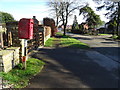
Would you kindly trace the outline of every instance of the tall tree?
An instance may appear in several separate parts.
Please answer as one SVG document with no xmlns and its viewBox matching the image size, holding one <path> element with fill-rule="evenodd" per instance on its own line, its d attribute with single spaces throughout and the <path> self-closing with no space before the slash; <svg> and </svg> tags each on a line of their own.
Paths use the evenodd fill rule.
<svg viewBox="0 0 120 90">
<path fill-rule="evenodd" d="M 106 17 L 110 19 L 109 23 L 110 22 L 114 21 L 112 22 L 116 21 L 117 24 L 116 29 L 116 33 L 119 37 L 120 39 L 120 28 L 119 30 L 120 22 L 120 0 L 106 0 L 108 1 L 104 0 L 99 1 L 101 0 L 93 0 L 98 3 L 102 3 L 102 5 L 98 7 L 97 6 L 97 10 L 100 10 L 104 8 L 108 11 L 105 15 L 108 16 Z"/>
<path fill-rule="evenodd" d="M 1 21 L 0 22 L 4 23 L 12 21 L 15 21 L 12 15 L 8 13 L 4 12 L 0 12 L 0 16 L 1 20 L 0 18 Z"/>
<path fill-rule="evenodd" d="M 96 14 L 92 9 L 92 8 L 87 5 L 86 6 L 80 9 L 80 13 L 78 14 L 82 15 L 81 14 L 85 17 L 83 18 L 86 19 L 87 24 L 88 22 L 89 27 L 94 28 L 100 25 L 102 25 L 102 22 L 99 15 Z"/>
<path fill-rule="evenodd" d="M 56 15 L 60 16 L 58 18 L 60 19 L 60 21 L 62 21 L 62 25 L 64 26 L 64 35 L 66 35 L 66 27 L 68 22 L 68 18 L 69 18 L 69 16 L 71 16 L 74 11 L 80 8 L 80 7 L 82 7 L 83 5 L 80 5 L 78 4 L 77 0 L 52 0 L 52 6 L 53 6 L 54 10 L 58 10 L 56 11 Z M 57 7 L 54 7 L 54 6 L 57 6 Z M 57 7 L 59 7 L 57 8 Z M 57 17 L 57 16 L 56 16 Z"/>
<path fill-rule="evenodd" d="M 78 16 L 74 15 L 74 19 L 72 27 L 73 31 L 75 29 L 76 30 L 77 29 L 78 31 L 79 27 L 77 19 L 77 17 Z"/>
</svg>

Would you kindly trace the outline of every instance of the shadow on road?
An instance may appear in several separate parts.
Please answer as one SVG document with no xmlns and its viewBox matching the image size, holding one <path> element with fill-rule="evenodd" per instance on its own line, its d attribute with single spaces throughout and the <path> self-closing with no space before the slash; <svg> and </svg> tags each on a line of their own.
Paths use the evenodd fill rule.
<svg viewBox="0 0 120 90">
<path fill-rule="evenodd" d="M 92 38 L 90 38 L 84 37 L 86 38 L 82 37 L 72 37 L 76 39 L 88 40 L 92 40 Z"/>
<path fill-rule="evenodd" d="M 116 42 L 102 42 L 100 43 L 110 44 L 114 44 L 115 43 L 116 45 Z"/>
<path fill-rule="evenodd" d="M 35 83 L 31 81 L 34 81 L 40 85 L 46 86 L 44 85 L 50 85 L 49 87 L 53 88 L 56 87 L 65 88 L 69 88 L 70 86 L 73 88 L 77 88 L 87 86 L 91 88 L 117 88 L 118 86 L 118 80 L 112 75 L 110 71 L 108 71 L 104 68 L 100 66 L 91 59 L 89 58 L 85 55 L 86 51 L 84 50 L 77 49 L 65 48 L 52 48 L 54 49 L 46 48 L 42 48 L 44 49 L 41 49 L 36 53 L 31 57 L 33 57 L 44 61 L 45 63 L 46 61 L 46 65 L 41 74 L 39 74 L 39 78 L 36 78 L 36 80 L 32 79 L 30 80 L 31 84 L 27 87 L 32 87 L 33 83 Z M 43 77 L 44 75 L 44 79 Z M 49 81 L 50 80 L 52 81 Z"/>
</svg>

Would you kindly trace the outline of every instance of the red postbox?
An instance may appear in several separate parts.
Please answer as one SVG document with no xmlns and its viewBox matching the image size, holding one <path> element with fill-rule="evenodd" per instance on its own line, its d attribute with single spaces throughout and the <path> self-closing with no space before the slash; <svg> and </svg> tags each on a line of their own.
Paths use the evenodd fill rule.
<svg viewBox="0 0 120 90">
<path fill-rule="evenodd" d="M 20 39 L 33 39 L 33 19 L 21 18 L 23 19 L 20 19 L 18 26 L 18 35 Z"/>
</svg>

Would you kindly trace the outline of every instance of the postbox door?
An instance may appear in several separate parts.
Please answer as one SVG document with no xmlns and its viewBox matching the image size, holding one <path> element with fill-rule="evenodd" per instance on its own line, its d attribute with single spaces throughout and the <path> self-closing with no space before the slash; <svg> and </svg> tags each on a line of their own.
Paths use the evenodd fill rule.
<svg viewBox="0 0 120 90">
<path fill-rule="evenodd" d="M 21 19 L 19 22 L 18 32 L 19 34 L 19 38 L 22 39 L 32 39 L 33 37 L 33 19 Z"/>
</svg>

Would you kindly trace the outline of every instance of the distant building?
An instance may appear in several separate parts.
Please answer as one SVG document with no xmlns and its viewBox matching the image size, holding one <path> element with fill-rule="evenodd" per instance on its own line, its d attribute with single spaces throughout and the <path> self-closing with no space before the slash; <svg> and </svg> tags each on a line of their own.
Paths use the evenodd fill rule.
<svg viewBox="0 0 120 90">
<path fill-rule="evenodd" d="M 89 27 L 87 23 L 81 23 L 82 26 L 83 24 L 83 28 L 87 30 L 89 29 Z"/>
<path fill-rule="evenodd" d="M 68 25 L 67 24 L 66 29 L 72 29 L 72 25 Z"/>
</svg>

